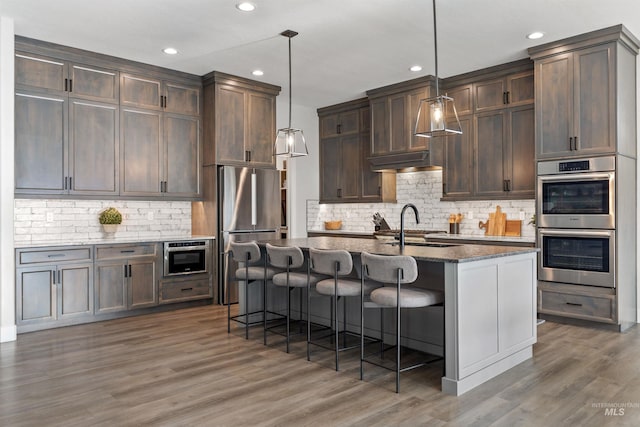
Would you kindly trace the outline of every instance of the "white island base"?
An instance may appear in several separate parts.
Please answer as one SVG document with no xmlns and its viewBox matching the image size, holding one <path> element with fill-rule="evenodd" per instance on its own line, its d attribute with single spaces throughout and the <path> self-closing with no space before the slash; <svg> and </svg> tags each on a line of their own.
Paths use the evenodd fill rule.
<svg viewBox="0 0 640 427">
<path fill-rule="evenodd" d="M 522 362 L 533 356 L 533 344 L 537 341 L 536 322 L 536 253 L 521 254 L 461 263 L 445 263 L 445 337 L 446 373 L 442 380 L 442 391 L 448 394 L 460 395 Z"/>
</svg>

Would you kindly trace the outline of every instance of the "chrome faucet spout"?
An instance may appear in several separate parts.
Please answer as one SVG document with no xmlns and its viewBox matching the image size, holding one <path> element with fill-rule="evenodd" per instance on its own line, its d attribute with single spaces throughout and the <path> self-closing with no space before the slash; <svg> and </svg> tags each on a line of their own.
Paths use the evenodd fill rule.
<svg viewBox="0 0 640 427">
<path fill-rule="evenodd" d="M 405 240 L 404 221 L 405 212 L 409 207 L 413 210 L 416 219 L 416 223 L 420 223 L 419 214 L 417 209 L 414 204 L 409 203 L 404 205 L 401 212 L 400 230 L 399 243 L 400 250 L 404 249 L 405 244 Z"/>
</svg>

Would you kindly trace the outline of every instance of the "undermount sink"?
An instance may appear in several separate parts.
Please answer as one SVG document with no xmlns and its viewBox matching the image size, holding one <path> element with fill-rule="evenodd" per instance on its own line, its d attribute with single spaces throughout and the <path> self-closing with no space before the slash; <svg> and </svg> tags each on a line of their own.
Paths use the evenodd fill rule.
<svg viewBox="0 0 640 427">
<path fill-rule="evenodd" d="M 456 244 L 443 243 L 423 242 L 419 242 L 407 241 L 406 243 L 405 241 L 405 246 L 418 246 L 429 247 L 444 248 L 458 246 L 460 245 Z M 395 241 L 387 243 L 393 246 L 395 246 L 399 245 L 399 241 Z"/>
</svg>

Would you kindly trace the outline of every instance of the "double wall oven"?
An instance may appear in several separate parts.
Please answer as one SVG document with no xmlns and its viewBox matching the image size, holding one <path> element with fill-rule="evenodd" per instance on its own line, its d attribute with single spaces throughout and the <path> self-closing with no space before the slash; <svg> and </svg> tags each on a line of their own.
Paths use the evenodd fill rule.
<svg viewBox="0 0 640 427">
<path fill-rule="evenodd" d="M 615 284 L 616 213 L 615 208 L 615 156 L 567 160 L 542 161 L 538 163 L 537 203 L 538 245 L 541 251 L 539 260 L 538 279 L 544 281 L 614 288 Z"/>
</svg>

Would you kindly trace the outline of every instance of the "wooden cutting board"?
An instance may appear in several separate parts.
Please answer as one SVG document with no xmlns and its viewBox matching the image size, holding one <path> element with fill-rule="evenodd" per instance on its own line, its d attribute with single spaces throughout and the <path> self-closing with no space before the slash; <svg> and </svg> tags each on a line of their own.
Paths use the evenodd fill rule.
<svg viewBox="0 0 640 427">
<path fill-rule="evenodd" d="M 505 232 L 504 236 L 521 236 L 521 232 L 522 222 L 521 220 L 507 220 L 506 223 Z"/>
<path fill-rule="evenodd" d="M 504 236 L 506 227 L 506 214 L 501 211 L 501 207 L 498 205 L 495 212 L 489 214 L 489 218 L 488 223 L 486 229 L 485 235 L 494 236 Z"/>
</svg>

